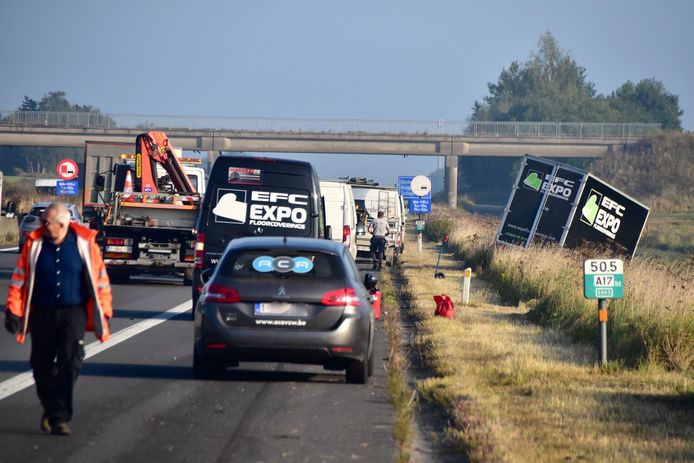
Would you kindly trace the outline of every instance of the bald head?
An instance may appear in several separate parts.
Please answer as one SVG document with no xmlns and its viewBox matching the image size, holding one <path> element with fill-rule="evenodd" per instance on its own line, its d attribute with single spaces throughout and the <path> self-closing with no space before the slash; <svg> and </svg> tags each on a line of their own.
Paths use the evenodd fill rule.
<svg viewBox="0 0 694 463">
<path fill-rule="evenodd" d="M 45 230 L 44 236 L 57 244 L 63 241 L 68 232 L 68 227 L 70 220 L 70 213 L 68 207 L 63 203 L 52 203 L 44 211 L 40 217 L 41 222 Z"/>
</svg>

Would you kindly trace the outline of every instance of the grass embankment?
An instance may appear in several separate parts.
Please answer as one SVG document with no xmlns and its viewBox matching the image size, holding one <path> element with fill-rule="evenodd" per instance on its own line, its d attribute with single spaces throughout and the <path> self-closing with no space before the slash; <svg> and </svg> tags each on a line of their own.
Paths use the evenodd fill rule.
<svg viewBox="0 0 694 463">
<path fill-rule="evenodd" d="M 419 320 L 417 344 L 424 360 L 437 375 L 417 384 L 421 396 L 441 405 L 450 418 L 445 441 L 467 453 L 472 461 L 615 461 L 694 460 L 694 388 L 688 349 L 682 342 L 688 312 L 673 299 L 668 310 L 680 311 L 681 323 L 636 325 L 637 320 L 660 314 L 661 308 L 650 307 L 646 312 L 637 312 L 637 299 L 646 297 L 643 291 L 626 295 L 632 301 L 619 310 L 611 304 L 610 337 L 612 344 L 610 359 L 620 358 L 614 339 L 625 335 L 630 341 L 617 342 L 625 351 L 642 354 L 629 356 L 640 368 L 624 368 L 625 361 L 613 361 L 605 368 L 597 368 L 595 342 L 597 330 L 596 303 L 583 304 L 579 275 L 576 279 L 568 257 L 557 251 L 542 255 L 495 252 L 488 248 L 490 223 L 462 214 L 454 218 L 447 217 L 457 258 L 444 254 L 441 265 L 447 279 L 433 279 L 436 250 L 431 244 L 422 256 L 412 251 L 403 256 L 402 269 L 414 316 Z M 470 306 L 459 305 L 463 265 L 460 259 L 474 263 L 479 274 L 490 280 L 474 279 Z M 448 293 L 457 303 L 455 321 L 434 317 L 433 294 Z M 557 295 L 551 292 L 555 273 L 572 282 Z M 692 296 L 683 289 L 669 288 L 662 298 Z M 637 278 L 631 273 L 638 267 L 629 264 L 625 270 L 627 290 Z M 427 228 L 432 232 L 442 231 L 436 216 L 427 221 Z M 574 306 L 563 306 L 561 294 L 568 295 Z M 645 330 L 649 344 L 637 347 Z M 503 299 L 514 299 L 519 305 L 501 305 Z M 659 331 L 669 340 L 657 343 Z M 543 321 L 549 328 L 532 323 L 530 319 Z M 591 344 L 570 341 L 574 336 Z M 627 321 L 632 331 L 620 326 Z M 506 288 L 500 297 L 496 288 Z M 541 267 L 539 260 L 551 262 Z M 572 331 L 572 323 L 581 326 Z"/>
<path fill-rule="evenodd" d="M 381 317 L 388 341 L 387 386 L 394 409 L 395 416 L 393 434 L 399 445 L 399 451 L 395 461 L 403 463 L 410 461 L 408 446 L 412 431 L 411 422 L 414 411 L 413 392 L 406 380 L 405 373 L 407 366 L 406 354 L 403 347 L 400 313 L 397 291 L 388 271 L 381 271 L 379 286 L 382 291 Z"/>
</svg>

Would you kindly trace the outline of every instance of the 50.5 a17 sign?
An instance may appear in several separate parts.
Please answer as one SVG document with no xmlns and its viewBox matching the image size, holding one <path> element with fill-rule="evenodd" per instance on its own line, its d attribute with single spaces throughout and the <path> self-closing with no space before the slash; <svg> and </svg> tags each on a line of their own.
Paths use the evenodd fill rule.
<svg viewBox="0 0 694 463">
<path fill-rule="evenodd" d="M 624 296 L 623 262 L 619 259 L 589 259 L 584 262 L 584 296 L 589 299 L 618 299 Z"/>
</svg>

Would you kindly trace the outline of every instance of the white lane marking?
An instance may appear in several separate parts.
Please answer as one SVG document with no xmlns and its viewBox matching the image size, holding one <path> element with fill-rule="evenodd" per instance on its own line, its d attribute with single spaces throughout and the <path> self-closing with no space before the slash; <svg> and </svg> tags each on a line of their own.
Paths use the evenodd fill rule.
<svg viewBox="0 0 694 463">
<path fill-rule="evenodd" d="M 13 248 L 8 248 L 0 249 L 0 252 L 3 252 L 16 251 L 20 248 L 17 247 L 11 247 Z"/>
<path fill-rule="evenodd" d="M 103 343 L 96 341 L 90 344 L 85 347 L 85 360 L 101 352 L 117 345 L 136 335 L 154 327 L 174 317 L 179 314 L 190 310 L 192 306 L 192 298 L 164 312 L 158 314 L 153 317 L 134 324 L 124 329 L 112 334 L 107 342 Z M 0 383 L 0 400 L 10 396 L 20 391 L 33 385 L 34 381 L 32 371 L 30 370 L 13 377 Z"/>
</svg>

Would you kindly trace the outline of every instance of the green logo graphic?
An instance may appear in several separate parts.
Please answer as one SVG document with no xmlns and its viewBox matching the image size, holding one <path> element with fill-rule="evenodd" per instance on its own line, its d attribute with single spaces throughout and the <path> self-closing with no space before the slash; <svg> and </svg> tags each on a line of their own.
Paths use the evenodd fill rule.
<svg viewBox="0 0 694 463">
<path fill-rule="evenodd" d="M 523 183 L 530 188 L 539 191 L 540 187 L 541 187 L 542 181 L 538 176 L 539 175 L 535 172 L 531 172 L 524 181 Z"/>
<path fill-rule="evenodd" d="M 599 208 L 597 201 L 597 195 L 592 193 L 588 200 L 582 209 L 582 215 L 590 225 L 592 225 L 598 212 Z"/>
</svg>

